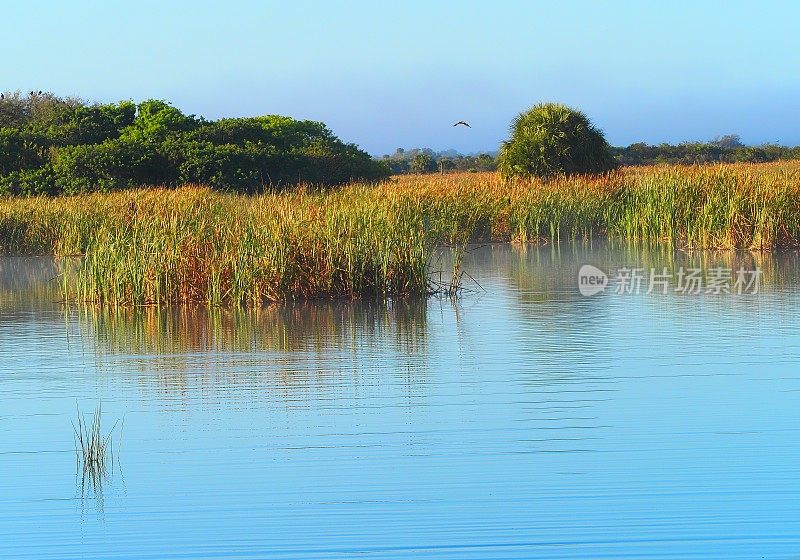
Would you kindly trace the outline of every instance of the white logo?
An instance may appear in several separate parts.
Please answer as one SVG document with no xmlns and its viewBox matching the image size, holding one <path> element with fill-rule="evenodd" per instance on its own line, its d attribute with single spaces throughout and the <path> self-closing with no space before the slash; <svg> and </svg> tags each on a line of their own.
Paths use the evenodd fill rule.
<svg viewBox="0 0 800 560">
<path fill-rule="evenodd" d="M 578 273 L 578 285 L 580 293 L 584 296 L 591 296 L 603 291 L 608 284 L 608 277 L 606 273 L 597 267 L 588 264 L 581 267 Z"/>
</svg>

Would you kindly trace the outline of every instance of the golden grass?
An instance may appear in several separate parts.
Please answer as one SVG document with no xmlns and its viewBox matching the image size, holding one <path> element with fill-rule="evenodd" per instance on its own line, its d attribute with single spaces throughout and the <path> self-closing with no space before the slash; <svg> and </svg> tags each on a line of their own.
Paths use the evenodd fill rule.
<svg viewBox="0 0 800 560">
<path fill-rule="evenodd" d="M 770 249 L 800 241 L 800 162 L 777 163 L 627 168 L 607 176 L 505 183 L 494 173 L 402 176 L 379 186 L 356 184 L 321 192 L 303 188 L 288 193 L 245 196 L 216 193 L 200 185 L 174 189 L 149 189 L 68 197 L 0 200 L 0 244 L 8 251 L 82 257 L 64 266 L 63 289 L 67 299 L 127 305 L 202 301 L 211 305 L 252 304 L 301 298 L 378 296 L 391 297 L 430 293 L 430 258 L 437 243 L 463 244 L 469 241 L 559 241 L 601 236 L 648 242 L 666 242 L 684 247 Z"/>
<path fill-rule="evenodd" d="M 414 175 L 397 178 L 389 188 L 397 195 L 413 198 L 427 209 L 436 238 L 455 241 L 470 233 L 473 240 L 513 241 L 524 242 L 543 240 L 557 241 L 597 236 L 652 242 L 668 242 L 683 248 L 745 249 L 768 249 L 797 244 L 800 234 L 800 160 L 765 164 L 728 164 L 701 166 L 665 166 L 631 167 L 603 177 L 576 177 L 545 182 L 533 181 L 506 183 L 493 173 L 434 176 Z"/>
</svg>

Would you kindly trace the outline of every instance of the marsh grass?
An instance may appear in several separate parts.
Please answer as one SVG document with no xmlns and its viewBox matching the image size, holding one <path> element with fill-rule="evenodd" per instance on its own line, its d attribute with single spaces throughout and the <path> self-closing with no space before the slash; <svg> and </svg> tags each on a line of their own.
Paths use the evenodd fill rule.
<svg viewBox="0 0 800 560">
<path fill-rule="evenodd" d="M 772 249 L 800 242 L 800 162 L 628 168 L 602 176 L 506 181 L 493 173 L 402 176 L 380 185 L 355 184 L 327 191 L 301 187 L 291 192 L 244 196 L 219 193 L 198 185 L 172 189 L 146 189 L 68 197 L 0 200 L 0 245 L 8 252 L 59 255 L 64 300 L 128 306 L 199 302 L 211 306 L 258 306 L 265 303 L 315 298 L 400 298 L 450 290 L 450 282 L 438 282 L 436 250 L 444 244 L 462 249 L 469 242 L 508 241 L 521 243 L 569 241 L 604 237 L 644 243 L 657 242 L 690 249 Z M 459 268 L 444 276 L 462 279 Z"/>
<path fill-rule="evenodd" d="M 102 409 L 99 403 L 93 415 L 92 422 L 88 422 L 84 414 L 78 408 L 77 418 L 73 425 L 77 465 L 81 480 L 82 496 L 88 489 L 96 496 L 102 496 L 102 485 L 108 474 L 110 467 L 113 471 L 114 461 L 114 454 L 113 433 L 117 426 L 116 422 L 107 433 L 103 433 L 101 424 L 102 420 Z"/>
</svg>

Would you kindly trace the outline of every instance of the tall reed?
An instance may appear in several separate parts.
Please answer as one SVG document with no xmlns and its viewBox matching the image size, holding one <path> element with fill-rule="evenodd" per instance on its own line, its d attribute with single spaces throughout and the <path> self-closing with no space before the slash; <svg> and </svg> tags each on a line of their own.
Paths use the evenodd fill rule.
<svg viewBox="0 0 800 560">
<path fill-rule="evenodd" d="M 770 249 L 800 242 L 800 162 L 631 168 L 603 176 L 505 182 L 493 173 L 403 176 L 377 186 L 356 184 L 325 192 L 302 187 L 292 192 L 248 197 L 218 193 L 199 185 L 174 189 L 148 189 L 58 198 L 0 199 L 0 246 L 7 251 L 62 256 L 62 283 L 65 299 L 125 306 L 186 302 L 220 305 L 251 305 L 302 298 L 398 297 L 428 293 L 439 286 L 432 284 L 432 259 L 436 245 L 453 244 L 458 248 L 471 241 L 554 242 L 602 236 L 639 241 L 671 243 L 680 247 Z"/>
</svg>

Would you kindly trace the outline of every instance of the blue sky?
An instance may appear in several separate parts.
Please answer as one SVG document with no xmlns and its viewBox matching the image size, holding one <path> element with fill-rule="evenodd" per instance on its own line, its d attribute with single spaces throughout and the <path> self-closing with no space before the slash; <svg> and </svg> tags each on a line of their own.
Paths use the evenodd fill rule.
<svg viewBox="0 0 800 560">
<path fill-rule="evenodd" d="M 706 139 L 722 134 L 738 132 L 747 143 L 774 141 L 800 145 L 800 2 L 476 2 L 246 1 L 210 2 L 173 0 L 125 2 L 66 2 L 15 2 L 4 6 L 0 27 L 5 53 L 0 59 L 0 90 L 48 90 L 98 101 L 163 97 L 188 112 L 209 117 L 281 114 L 324 121 L 341 137 L 379 155 L 400 147 L 454 148 L 467 152 L 495 149 L 506 134 L 511 117 L 538 101 L 560 101 L 583 109 L 615 144 Z M 474 128 L 452 128 L 453 121 L 467 119 Z"/>
</svg>

